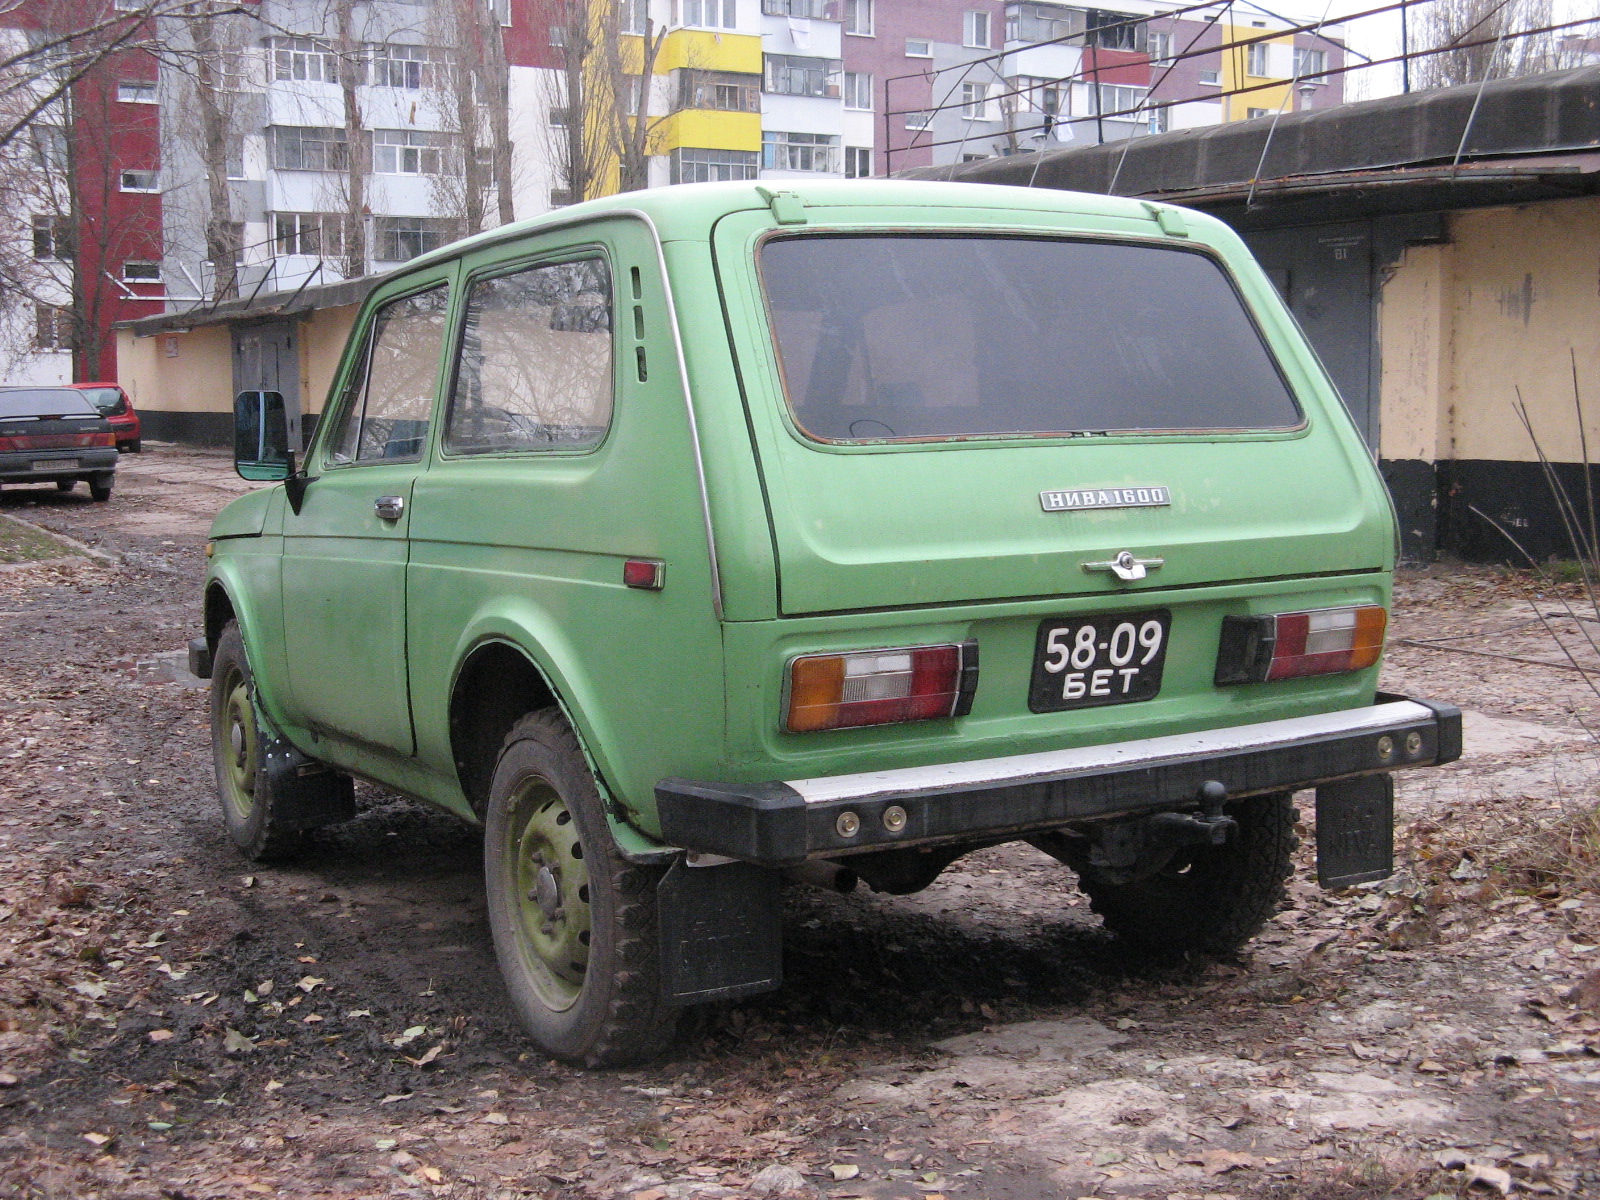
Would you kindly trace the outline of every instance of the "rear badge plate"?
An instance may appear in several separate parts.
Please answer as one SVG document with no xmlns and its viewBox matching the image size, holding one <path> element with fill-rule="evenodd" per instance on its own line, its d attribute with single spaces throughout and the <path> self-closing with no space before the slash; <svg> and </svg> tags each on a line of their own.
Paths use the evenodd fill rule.
<svg viewBox="0 0 1600 1200">
<path fill-rule="evenodd" d="M 1170 506 L 1171 500 L 1170 491 L 1165 485 L 1140 485 L 1128 487 L 1047 490 L 1039 493 L 1042 510 L 1049 512 L 1113 508 Z"/>
<path fill-rule="evenodd" d="M 1171 621 L 1171 610 L 1159 609 L 1043 620 L 1038 631 L 1029 696 L 1030 711 L 1041 713 L 1152 700 L 1160 691 Z"/>
</svg>

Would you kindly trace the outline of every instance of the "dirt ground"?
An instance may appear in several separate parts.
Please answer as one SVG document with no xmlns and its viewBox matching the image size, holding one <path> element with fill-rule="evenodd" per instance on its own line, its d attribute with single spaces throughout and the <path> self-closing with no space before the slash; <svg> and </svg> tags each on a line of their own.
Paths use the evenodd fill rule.
<svg viewBox="0 0 1600 1200">
<path fill-rule="evenodd" d="M 365 787 L 357 820 L 324 833 L 294 868 L 251 868 L 233 852 L 217 816 L 207 747 L 204 686 L 182 670 L 181 647 L 198 631 L 204 533 L 212 512 L 244 489 L 222 457 L 149 446 L 122 464 L 110 504 L 44 489 L 5 489 L 0 512 L 77 538 L 102 555 L 0 570 L 0 1195 L 23 1197 L 449 1196 L 667 1200 L 797 1194 L 835 1198 L 1226 1197 L 1600 1196 L 1600 906 L 1590 876 L 1561 867 L 1600 848 L 1600 828 L 1580 819 L 1596 802 L 1595 696 L 1551 634 L 1561 634 L 1577 662 L 1595 662 L 1593 610 L 1575 590 L 1485 569 L 1437 568 L 1402 581 L 1386 685 L 1469 707 L 1468 756 L 1456 766 L 1401 777 L 1401 874 L 1384 886 L 1325 895 L 1302 869 L 1285 910 L 1239 959 L 1156 969 L 1124 956 L 1055 861 L 1016 846 L 973 854 L 916 897 L 788 893 L 785 987 L 766 997 L 693 1011 L 672 1057 L 645 1070 L 585 1073 L 555 1065 L 520 1038 L 503 999 L 485 925 L 476 833 L 422 807 Z"/>
</svg>

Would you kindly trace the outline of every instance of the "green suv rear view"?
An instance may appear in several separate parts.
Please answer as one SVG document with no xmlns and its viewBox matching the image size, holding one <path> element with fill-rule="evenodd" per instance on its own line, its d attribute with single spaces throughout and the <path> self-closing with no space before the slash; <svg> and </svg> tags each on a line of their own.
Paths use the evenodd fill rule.
<svg viewBox="0 0 1600 1200">
<path fill-rule="evenodd" d="M 1065 192 L 864 179 L 775 190 L 750 184 L 689 185 L 589 202 L 429 253 L 381 281 L 363 305 L 316 433 L 301 453 L 279 395 L 243 392 L 236 400 L 236 461 L 245 478 L 283 481 L 234 501 L 215 521 L 195 672 L 210 677 L 216 772 L 229 834 L 253 858 L 290 854 L 307 830 L 353 814 L 352 777 L 372 780 L 482 824 L 490 926 L 510 996 L 531 1037 L 553 1056 L 589 1066 L 634 1062 L 666 1046 L 683 1005 L 756 993 L 781 985 L 780 885 L 788 880 L 914 893 L 972 849 L 1025 840 L 1068 866 L 1114 934 L 1152 953 L 1227 952 L 1252 936 L 1280 902 L 1295 843 L 1292 792 L 1316 789 L 1318 872 L 1325 887 L 1377 880 L 1392 872 L 1393 770 L 1448 762 L 1460 754 L 1460 713 L 1450 705 L 1376 693 L 1396 550 L 1395 519 L 1373 461 L 1293 320 L 1238 238 L 1217 220 L 1167 206 Z"/>
</svg>

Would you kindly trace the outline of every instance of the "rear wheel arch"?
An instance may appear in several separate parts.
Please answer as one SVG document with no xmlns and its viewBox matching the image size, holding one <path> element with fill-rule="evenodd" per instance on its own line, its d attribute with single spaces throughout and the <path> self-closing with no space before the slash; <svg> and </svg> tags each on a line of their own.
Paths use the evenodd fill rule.
<svg viewBox="0 0 1600 1200">
<path fill-rule="evenodd" d="M 449 731 L 452 753 L 462 791 L 478 818 L 485 817 L 493 775 L 507 735 L 522 716 L 551 707 L 563 713 L 581 745 L 584 738 L 566 703 L 552 685 L 544 668 L 520 645 L 497 636 L 478 642 L 464 657 L 452 683 L 449 704 Z"/>
</svg>

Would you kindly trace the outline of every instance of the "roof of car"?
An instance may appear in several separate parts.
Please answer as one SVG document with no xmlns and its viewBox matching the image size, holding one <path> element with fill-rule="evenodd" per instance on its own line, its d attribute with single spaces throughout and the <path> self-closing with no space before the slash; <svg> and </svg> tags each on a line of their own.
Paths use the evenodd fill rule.
<svg viewBox="0 0 1600 1200">
<path fill-rule="evenodd" d="M 612 213 L 643 213 L 655 225 L 663 241 L 707 239 L 717 219 L 731 212 L 765 209 L 776 194 L 796 195 L 806 207 L 917 207 L 1049 212 L 1094 217 L 1152 218 L 1150 202 L 1089 193 L 983 184 L 878 178 L 847 180 L 694 183 L 622 193 L 557 209 L 539 216 L 508 224 L 448 245 L 405 263 L 405 271 L 453 259 L 464 252 L 538 231 Z M 1195 221 L 1211 225 L 1214 220 L 1194 213 Z"/>
</svg>

